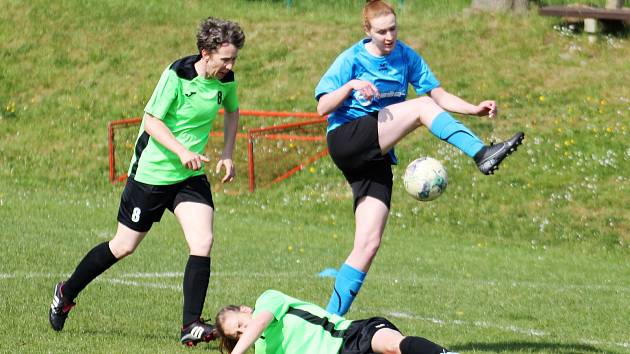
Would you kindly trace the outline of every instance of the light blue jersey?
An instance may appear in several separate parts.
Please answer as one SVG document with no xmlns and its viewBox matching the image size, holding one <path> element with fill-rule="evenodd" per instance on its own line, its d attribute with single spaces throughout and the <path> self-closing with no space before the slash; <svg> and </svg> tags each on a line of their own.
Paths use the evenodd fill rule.
<svg viewBox="0 0 630 354">
<path fill-rule="evenodd" d="M 366 50 L 365 46 L 371 39 L 365 38 L 340 54 L 321 79 L 315 90 L 315 97 L 317 101 L 323 95 L 334 91 L 353 79 L 365 80 L 374 84 L 380 92 L 380 98 L 368 102 L 356 90 L 333 112 L 329 115 L 327 131 L 328 132 L 346 123 L 382 109 L 389 105 L 402 102 L 406 99 L 409 84 L 411 84 L 418 96 L 441 86 L 421 56 L 401 41 L 397 41 L 394 51 L 386 56 L 379 57 L 371 54 Z"/>
</svg>

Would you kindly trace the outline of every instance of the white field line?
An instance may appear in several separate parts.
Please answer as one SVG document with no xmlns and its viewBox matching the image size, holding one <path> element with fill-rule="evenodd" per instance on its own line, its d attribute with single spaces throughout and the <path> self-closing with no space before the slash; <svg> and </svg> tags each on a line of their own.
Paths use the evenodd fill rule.
<svg viewBox="0 0 630 354">
<path fill-rule="evenodd" d="M 154 283 L 140 282 L 118 279 L 108 279 L 110 278 L 102 280 L 113 284 L 117 284 L 138 287 L 144 287 L 162 289 L 173 290 L 178 291 L 182 291 L 181 285 L 179 286 L 168 285 L 159 283 Z"/>
<path fill-rule="evenodd" d="M 233 276 L 243 277 L 244 276 L 252 278 L 262 278 L 289 277 L 295 277 L 297 273 L 251 273 L 229 272 L 217 272 L 211 271 L 211 277 L 215 276 L 224 277 L 235 277 Z M 183 277 L 184 272 L 165 272 L 161 273 L 128 273 L 119 275 L 118 277 L 123 278 L 155 279 L 164 278 L 179 278 Z"/>
<path fill-rule="evenodd" d="M 70 273 L 55 273 L 33 272 L 18 272 L 14 273 L 0 273 L 0 280 L 7 279 L 53 278 L 59 278 L 59 280 L 70 277 Z M 211 272 L 211 277 L 232 277 L 239 276 L 237 277 L 262 278 L 275 278 L 280 277 L 291 278 L 297 276 L 297 273 L 252 273 L 230 272 L 215 272 Z M 165 272 L 159 273 L 125 273 L 117 275 L 116 278 L 156 279 L 175 278 L 179 278 L 183 277 L 183 272 Z M 112 279 L 107 275 L 103 275 L 97 279 Z"/>
<path fill-rule="evenodd" d="M 542 330 L 527 328 L 522 328 L 512 325 L 506 326 L 480 321 L 444 320 L 431 317 L 423 317 L 403 312 L 389 311 L 388 316 L 423 321 L 444 325 L 471 326 L 496 329 L 506 332 L 510 332 L 538 337 L 544 337 L 550 335 Z M 148 282 L 140 282 L 126 279 L 152 279 L 181 278 L 184 274 L 180 272 L 164 272 L 160 273 L 129 273 L 121 274 L 118 278 L 102 277 L 96 280 L 125 286 L 144 287 L 177 291 L 181 292 L 181 285 L 174 286 L 162 283 Z M 537 287 L 552 287 L 568 289 L 573 288 L 604 289 L 629 291 L 630 287 L 620 286 L 594 285 L 568 285 L 559 286 L 545 283 L 523 282 L 511 282 L 512 286 Z M 0 280 L 20 278 L 26 279 L 33 278 L 55 278 L 60 279 L 67 278 L 70 274 L 62 274 L 27 272 L 19 272 L 15 273 L 0 273 Z M 246 276 L 255 278 L 284 277 L 295 277 L 296 273 L 276 273 L 272 274 L 260 273 L 250 273 L 246 274 L 234 272 L 213 272 L 211 276 L 242 277 Z M 612 346 L 630 348 L 630 342 L 608 342 L 589 339 L 578 339 L 579 342 L 587 345 Z M 407 281 L 422 282 L 433 281 L 450 282 L 450 279 L 425 278 L 411 278 L 403 279 Z M 481 284 L 496 286 L 503 282 L 494 281 L 480 281 Z M 391 278 L 379 277 L 391 281 Z"/>
<path fill-rule="evenodd" d="M 163 272 L 161 273 L 128 273 L 120 275 L 120 277 L 125 278 L 145 278 L 149 279 L 174 278 L 179 278 L 183 277 L 183 272 Z"/>
<path fill-rule="evenodd" d="M 558 291 L 564 291 L 576 289 L 593 290 L 604 290 L 626 292 L 630 292 L 630 285 L 618 284 L 564 284 L 552 282 L 510 281 L 483 280 L 457 279 L 426 277 L 424 278 L 412 276 L 403 278 L 381 275 L 371 275 L 369 279 L 377 279 L 381 281 L 397 283 L 399 282 L 412 283 L 420 283 L 424 284 L 435 283 L 441 284 L 446 283 L 451 284 L 455 282 L 477 287 L 493 286 L 491 287 L 502 286 L 520 287 L 531 288 L 546 288 L 555 289 Z M 290 278 L 303 275 L 294 272 L 272 273 L 252 273 L 230 272 L 216 272 L 212 271 L 211 276 L 226 277 L 273 278 L 285 277 Z M 150 272 L 148 273 L 138 272 L 132 273 L 125 273 L 115 276 L 119 278 L 157 279 L 170 278 L 181 278 L 184 272 Z M 70 274 L 59 273 L 17 272 L 15 273 L 0 273 L 0 280 L 19 278 L 67 278 Z M 103 275 L 102 279 L 108 278 L 108 275 Z"/>
<path fill-rule="evenodd" d="M 392 317 L 409 319 L 429 322 L 437 324 L 456 325 L 470 326 L 471 324 L 477 327 L 498 329 L 507 332 L 511 332 L 540 337 L 548 335 L 547 333 L 541 330 L 521 328 L 514 326 L 503 326 L 481 321 L 470 322 L 459 320 L 455 320 L 447 321 L 430 317 L 423 317 L 403 312 L 389 311 L 388 315 Z"/>
<path fill-rule="evenodd" d="M 370 278 L 393 283 L 403 282 L 408 283 L 428 284 L 432 283 L 437 284 L 453 284 L 454 282 L 475 287 L 481 287 L 492 286 L 490 287 L 505 286 L 531 288 L 542 288 L 555 289 L 559 291 L 564 291 L 577 289 L 592 290 L 604 290 L 630 292 L 630 285 L 618 284 L 564 284 L 557 282 L 537 282 L 527 281 L 505 280 L 464 279 L 441 278 L 431 277 L 423 277 L 410 276 L 403 278 L 397 278 L 396 276 L 376 275 L 374 276 L 370 275 Z"/>
<path fill-rule="evenodd" d="M 443 320 L 430 317 L 423 317 L 403 312 L 390 311 L 387 314 L 392 317 L 397 318 L 401 318 L 428 322 L 441 325 L 452 325 L 471 326 L 496 329 L 506 332 L 512 332 L 537 337 L 544 337 L 550 335 L 544 331 L 536 329 L 522 328 L 513 325 L 503 326 L 483 321 L 476 321 L 470 322 L 459 320 Z M 630 348 L 630 343 L 626 342 L 608 342 L 590 339 L 583 339 L 577 339 L 581 344 L 601 346 L 616 346 L 626 348 Z"/>
</svg>

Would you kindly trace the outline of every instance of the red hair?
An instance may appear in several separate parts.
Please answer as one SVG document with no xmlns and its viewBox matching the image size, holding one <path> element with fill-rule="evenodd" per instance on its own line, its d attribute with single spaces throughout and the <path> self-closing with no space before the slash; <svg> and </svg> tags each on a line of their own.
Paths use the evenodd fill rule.
<svg viewBox="0 0 630 354">
<path fill-rule="evenodd" d="M 367 30 L 371 29 L 370 20 L 385 15 L 392 14 L 396 17 L 396 14 L 392 6 L 386 2 L 382 0 L 367 0 L 365 5 L 363 9 L 363 16 L 364 28 Z"/>
</svg>

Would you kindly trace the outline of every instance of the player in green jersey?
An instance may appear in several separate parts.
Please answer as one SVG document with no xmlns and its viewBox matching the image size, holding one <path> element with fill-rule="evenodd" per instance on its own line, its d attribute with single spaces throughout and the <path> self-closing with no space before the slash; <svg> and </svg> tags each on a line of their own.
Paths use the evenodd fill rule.
<svg viewBox="0 0 630 354">
<path fill-rule="evenodd" d="M 424 338 L 403 335 L 390 321 L 379 316 L 364 320 L 352 321 L 326 311 L 320 307 L 286 295 L 276 290 L 268 290 L 258 297 L 254 309 L 245 305 L 238 306 L 230 305 L 220 310 L 215 321 L 220 337 L 220 350 L 233 354 L 244 353 L 254 344 L 256 354 L 370 354 L 374 353 L 419 354 L 429 354 L 452 353 L 446 349 Z"/>
<path fill-rule="evenodd" d="M 53 300 L 49 313 L 49 321 L 54 331 L 62 330 L 69 312 L 75 304 L 74 300 L 87 285 L 119 260 L 133 253 L 155 222 L 159 222 L 166 208 L 175 215 L 183 230 L 189 250 L 189 257 L 184 271 L 183 288 L 183 325 L 181 331 L 181 342 L 189 346 L 216 338 L 214 327 L 205 323 L 201 318 L 210 276 L 210 253 L 213 241 L 213 216 L 214 206 L 209 183 L 204 173 L 204 164 L 210 161 L 204 154 L 212 124 L 220 108 L 224 108 L 225 131 L 223 152 L 216 166 L 216 173 L 226 170 L 221 182 L 231 182 L 236 174 L 232 158 L 239 118 L 238 100 L 233 69 L 239 50 L 244 46 L 245 36 L 237 23 L 211 17 L 201 22 L 197 35 L 198 54 L 185 57 L 174 62 L 164 71 L 146 107 L 129 170 L 127 183 L 122 194 L 118 215 L 118 225 L 116 233 L 110 241 L 99 244 L 86 254 L 69 279 L 55 285 Z"/>
</svg>

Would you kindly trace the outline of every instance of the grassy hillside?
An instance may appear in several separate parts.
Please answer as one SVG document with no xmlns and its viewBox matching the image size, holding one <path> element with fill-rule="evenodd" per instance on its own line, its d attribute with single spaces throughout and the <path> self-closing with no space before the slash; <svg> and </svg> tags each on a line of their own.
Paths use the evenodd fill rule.
<svg viewBox="0 0 630 354">
<path fill-rule="evenodd" d="M 418 50 L 447 89 L 473 102 L 496 98 L 501 113 L 497 120 L 460 117 L 485 140 L 499 140 L 520 129 L 526 132 L 525 144 L 492 178 L 480 175 L 470 160 L 423 129 L 406 138 L 397 149 L 402 165 L 396 169 L 392 213 L 383 244 L 367 282 L 349 315 L 352 319 L 381 314 L 392 318 L 406 333 L 426 336 L 463 353 L 629 353 L 630 249 L 630 86 L 628 82 L 630 45 L 626 36 L 603 36 L 593 45 L 585 37 L 554 29 L 559 19 L 503 14 L 475 14 L 464 10 L 468 1 L 406 1 L 399 11 L 400 38 Z M 248 36 L 236 68 L 242 110 L 315 111 L 313 90 L 320 77 L 338 53 L 361 38 L 360 1 L 291 1 L 229 1 L 144 2 L 136 1 L 15 1 L 3 1 L 0 16 L 0 207 L 0 309 L 4 320 L 0 326 L 0 352 L 186 352 L 176 344 L 181 299 L 180 284 L 186 250 L 179 228 L 171 215 L 165 215 L 136 254 L 109 271 L 82 294 L 63 334 L 50 331 L 45 315 L 54 283 L 70 273 L 87 250 L 113 234 L 121 185 L 109 185 L 106 130 L 110 120 L 139 116 L 163 69 L 174 60 L 194 52 L 197 22 L 210 15 L 238 20 Z M 352 245 L 353 228 L 350 191 L 328 157 L 281 184 L 234 196 L 215 186 L 216 234 L 211 285 L 205 311 L 209 318 L 222 304 L 254 301 L 259 292 L 270 287 L 325 305 L 333 282 L 316 276 L 322 269 L 339 266 Z M 422 154 L 440 159 L 448 169 L 450 186 L 439 200 L 421 205 L 403 193 L 400 178 L 404 165 Z M 238 171 L 242 184 L 247 172 L 242 164 Z M 216 347 L 207 344 L 197 350 L 214 352 Z"/>
</svg>

